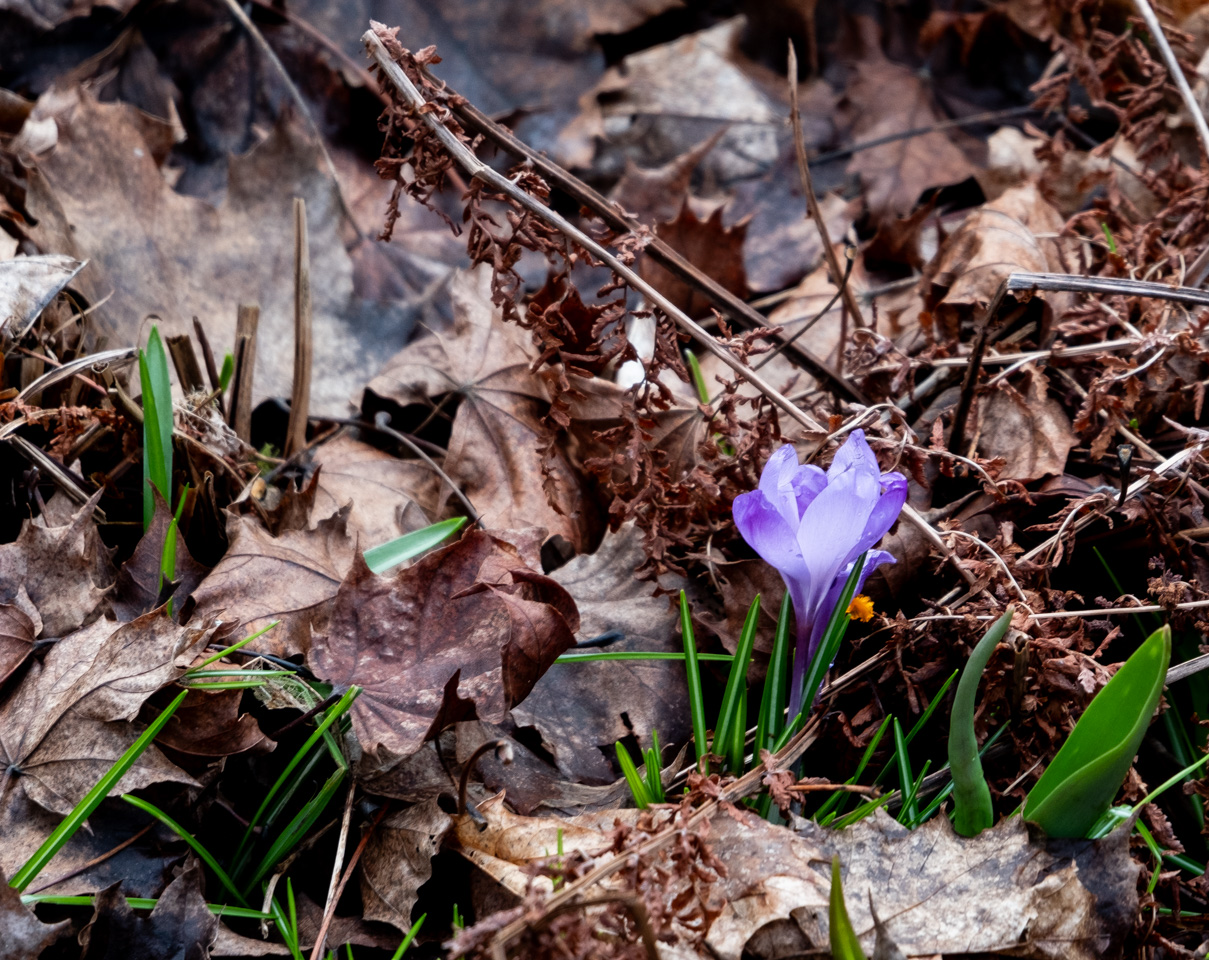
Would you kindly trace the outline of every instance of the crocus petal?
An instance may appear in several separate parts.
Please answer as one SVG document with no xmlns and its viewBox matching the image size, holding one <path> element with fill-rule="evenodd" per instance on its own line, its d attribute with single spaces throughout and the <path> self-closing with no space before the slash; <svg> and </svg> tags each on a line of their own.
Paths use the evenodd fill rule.
<svg viewBox="0 0 1209 960">
<path fill-rule="evenodd" d="M 812 583 L 810 620 L 815 620 L 814 610 L 842 566 L 849 562 L 865 528 L 868 518 L 880 495 L 880 481 L 857 470 L 848 470 L 828 482 L 827 487 L 812 501 L 797 530 L 797 542 L 805 567 L 810 572 Z"/>
<path fill-rule="evenodd" d="M 849 556 L 849 560 L 854 560 L 856 556 L 872 547 L 882 539 L 899 517 L 908 495 L 908 483 L 905 477 L 897 472 L 882 474 L 880 480 L 883 491 L 867 518 L 862 534 Z"/>
<path fill-rule="evenodd" d="M 810 505 L 827 484 L 827 477 L 825 472 L 819 467 L 812 465 L 804 465 L 799 467 L 792 481 L 792 487 L 797 506 L 799 522 Z"/>
<path fill-rule="evenodd" d="M 814 622 L 812 626 L 807 655 L 812 658 L 818 647 L 852 569 L 852 561 L 841 569 L 818 606 Z M 885 550 L 871 550 L 866 557 L 862 570 L 858 577 L 854 594 L 860 594 L 870 574 L 879 566 L 886 563 L 897 563 L 896 558 Z"/>
<path fill-rule="evenodd" d="M 809 578 L 798 547 L 795 529 L 767 497 L 762 489 L 738 495 L 733 502 L 733 514 L 736 525 L 744 539 L 764 560 L 778 569 L 787 581 L 791 578 Z"/>
<path fill-rule="evenodd" d="M 836 453 L 830 466 L 827 471 L 828 482 L 832 482 L 841 474 L 851 470 L 855 470 L 866 476 L 880 476 L 880 469 L 876 457 L 866 440 L 863 430 L 857 429 L 851 432 L 848 439 Z"/>
<path fill-rule="evenodd" d="M 797 452 L 792 445 L 786 444 L 774 452 L 766 463 L 759 482 L 759 490 L 771 505 L 775 507 L 789 525 L 796 527 L 800 516 L 793 490 L 793 479 L 799 468 Z"/>
</svg>

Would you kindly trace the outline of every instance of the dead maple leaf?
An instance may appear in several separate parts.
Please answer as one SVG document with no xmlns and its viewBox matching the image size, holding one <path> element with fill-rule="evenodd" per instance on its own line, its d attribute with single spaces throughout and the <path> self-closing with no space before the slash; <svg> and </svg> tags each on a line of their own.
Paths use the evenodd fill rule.
<svg viewBox="0 0 1209 960">
<path fill-rule="evenodd" d="M 1048 476 L 1060 476 L 1064 471 L 1069 451 L 1078 444 L 1070 419 L 1060 402 L 1048 395 L 1048 381 L 1045 374 L 1031 364 L 1025 368 L 1026 381 L 1020 390 L 1004 381 L 978 400 L 978 429 L 977 450 L 984 459 L 1004 458 L 1005 463 L 998 473 L 998 479 L 1028 482 Z"/>
<path fill-rule="evenodd" d="M 673 661 L 599 661 L 580 664 L 557 664 L 539 680 L 527 698 L 512 711 L 517 725 L 536 727 L 564 777 L 579 783 L 612 783 L 616 779 L 609 759 L 615 742 L 634 734 L 644 748 L 650 745 L 652 728 L 666 745 L 688 737 L 687 685 L 683 664 Z M 605 537 L 594 554 L 578 556 L 549 575 L 573 597 L 581 617 L 580 638 L 588 639 L 615 631 L 620 637 L 605 649 L 618 652 L 635 650 L 675 652 L 683 648 L 677 632 L 678 612 L 657 590 L 673 594 L 687 584 L 683 578 L 665 574 L 658 585 L 636 579 L 632 571 L 644 561 L 641 534 L 631 521 Z"/>
<path fill-rule="evenodd" d="M 860 177 L 869 211 L 876 223 L 910 213 L 925 190 L 962 182 L 974 174 L 974 167 L 945 131 L 932 131 L 856 152 L 848 164 L 848 172 Z M 886 59 L 873 42 L 865 46 L 878 50 L 875 56 L 858 62 L 844 96 L 853 114 L 852 138 L 857 144 L 931 126 L 943 119 L 936 110 L 926 81 L 909 68 Z"/>
<path fill-rule="evenodd" d="M 33 650 L 38 628 L 34 621 L 16 604 L 0 604 L 0 683 L 7 679 L 25 660 Z"/>
<path fill-rule="evenodd" d="M 692 174 L 702 159 L 717 143 L 724 131 L 719 130 L 684 153 L 657 167 L 640 167 L 632 160 L 627 160 L 624 172 L 609 194 L 609 199 L 647 226 L 674 220 L 678 215 L 689 192 Z"/>
<path fill-rule="evenodd" d="M 314 495 L 313 489 L 309 495 L 294 494 L 277 536 L 272 533 L 252 508 L 242 509 L 238 504 L 227 510 L 228 551 L 195 591 L 196 615 L 238 619 L 249 632 L 254 632 L 279 619 L 282 623 L 256 642 L 256 649 L 284 657 L 304 652 L 310 647 L 312 630 L 324 619 L 338 587 L 353 563 L 357 545 L 348 530 L 349 504 L 311 528 L 305 524 Z"/>
<path fill-rule="evenodd" d="M 19 891 L 9 886 L 7 876 L 0 870 L 0 960 L 36 960 L 47 947 L 69 931 L 72 925 L 70 920 L 63 920 L 53 924 L 43 923 L 30 908 L 22 903 Z"/>
<path fill-rule="evenodd" d="M 101 495 L 99 491 L 94 497 L 68 518 L 63 498 L 57 497 L 49 501 L 45 514 L 24 523 L 15 542 L 0 545 L 0 602 L 13 603 L 22 594 L 32 604 L 41 621 L 41 635 L 58 638 L 81 626 L 97 615 L 113 576 L 109 551 L 100 540 L 91 514 Z"/>
<path fill-rule="evenodd" d="M 726 289 L 740 297 L 748 295 L 743 250 L 747 224 L 743 222 L 727 227 L 723 221 L 723 207 L 718 207 L 704 220 L 700 219 L 686 199 L 673 220 L 659 224 L 656 233 L 671 247 Z M 639 260 L 639 274 L 684 312 L 694 317 L 710 316 L 712 302 L 702 292 L 648 257 Z"/>
<path fill-rule="evenodd" d="M 510 529 L 537 526 L 564 537 L 579 550 L 587 549 L 597 525 L 588 510 L 584 482 L 559 447 L 543 464 L 546 431 L 541 423 L 551 401 L 545 382 L 530 371 L 537 354 L 527 333 L 517 326 L 503 323 L 490 298 L 488 269 L 459 273 L 451 283 L 454 318 L 453 330 L 420 339 L 393 357 L 370 383 L 366 393 L 398 404 L 433 403 L 450 394 L 460 398 L 442 468 L 459 484 L 489 528 Z M 441 490 L 438 513 L 451 494 L 447 488 Z M 553 506 L 547 498 L 547 490 L 553 491 Z"/>
<path fill-rule="evenodd" d="M 439 851 L 442 840 L 453 824 L 452 818 L 441 809 L 435 797 L 387 816 L 371 833 L 359 864 L 360 883 L 365 919 L 389 922 L 405 932 L 411 925 L 410 915 L 417 899 L 418 890 L 432 876 L 431 859 Z"/>
<path fill-rule="evenodd" d="M 161 599 L 162 561 L 164 542 L 173 515 L 158 490 L 152 487 L 155 505 L 151 524 L 137 544 L 133 554 L 118 571 L 110 607 L 119 620 L 131 620 L 152 610 L 167 598 Z M 176 600 L 175 607 L 179 610 L 185 598 L 189 597 L 208 573 L 209 568 L 195 561 L 189 552 L 184 536 L 178 536 L 176 546 L 176 562 L 175 585 L 171 594 Z"/>
<path fill-rule="evenodd" d="M 157 743 L 187 755 L 206 757 L 226 757 L 257 749 L 261 752 L 270 752 L 276 744 L 267 739 L 253 714 L 240 712 L 243 691 L 238 689 L 208 691 L 193 689 L 157 736 Z"/>
<path fill-rule="evenodd" d="M 314 638 L 307 660 L 316 674 L 342 689 L 356 684 L 364 690 L 351 707 L 354 731 L 367 754 L 383 768 L 414 752 L 441 727 L 471 713 L 495 723 L 525 697 L 558 655 L 572 645 L 579 618 L 573 601 L 561 586 L 526 566 L 511 545 L 476 530 L 455 543 L 423 557 L 391 579 L 374 575 L 359 558 L 338 590 L 326 629 Z"/>
<path fill-rule="evenodd" d="M 102 619 L 57 641 L 41 663 L 34 663 L 18 687 L 0 709 L 0 760 L 15 783 L 29 798 L 49 810 L 66 815 L 132 743 L 140 730 L 131 722 L 149 696 L 184 673 L 176 658 L 189 649 L 201 649 L 215 638 L 218 626 L 182 627 L 156 611 L 121 625 Z M 152 745 L 113 789 L 115 794 L 163 780 L 191 783 L 192 779 L 169 762 Z"/>
</svg>

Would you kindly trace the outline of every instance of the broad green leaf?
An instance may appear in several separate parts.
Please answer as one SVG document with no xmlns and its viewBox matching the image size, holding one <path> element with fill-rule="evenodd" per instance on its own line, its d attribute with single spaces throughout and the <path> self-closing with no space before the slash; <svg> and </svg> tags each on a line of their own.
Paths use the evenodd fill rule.
<svg viewBox="0 0 1209 960">
<path fill-rule="evenodd" d="M 367 565 L 375 574 L 379 574 L 439 544 L 462 527 L 468 521 L 464 516 L 439 522 L 399 537 L 365 551 L 364 558 Z"/>
<path fill-rule="evenodd" d="M 960 836 L 973 837 L 993 824 L 993 809 L 990 791 L 983 774 L 974 726 L 974 714 L 978 684 L 990 658 L 1009 627 L 1014 610 L 1010 605 L 1003 616 L 993 624 L 973 650 L 959 680 L 952 708 L 948 749 L 955 806 L 954 828 Z"/>
<path fill-rule="evenodd" d="M 1024 806 L 1024 819 L 1039 825 L 1050 837 L 1081 838 L 1088 834 L 1110 805 L 1132 763 L 1161 696 L 1171 653 L 1171 627 L 1165 626 L 1154 632 L 1128 659 L 1092 701 L 1045 772 L 1031 790 Z"/>
<path fill-rule="evenodd" d="M 829 945 L 833 960 L 866 960 L 847 913 L 842 887 L 839 856 L 833 854 L 831 866 L 831 881 L 829 911 Z"/>
</svg>

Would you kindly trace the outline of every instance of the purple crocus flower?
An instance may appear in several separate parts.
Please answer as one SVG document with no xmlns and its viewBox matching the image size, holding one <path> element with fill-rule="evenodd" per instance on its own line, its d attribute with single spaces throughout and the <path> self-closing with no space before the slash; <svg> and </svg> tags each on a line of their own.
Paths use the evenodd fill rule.
<svg viewBox="0 0 1209 960">
<path fill-rule="evenodd" d="M 869 574 L 880 564 L 896 562 L 889 552 L 871 549 L 896 521 L 907 498 L 907 478 L 896 472 L 882 473 L 862 430 L 854 430 L 826 472 L 814 465 L 800 465 L 792 445 L 781 446 L 767 461 L 757 490 L 739 495 L 733 502 L 733 516 L 741 534 L 763 559 L 779 569 L 794 606 L 797 638 L 790 690 L 789 717 L 795 717 L 801 708 L 802 684 L 807 665 L 813 657 L 856 559 L 869 550 L 857 583 L 858 594 Z"/>
</svg>

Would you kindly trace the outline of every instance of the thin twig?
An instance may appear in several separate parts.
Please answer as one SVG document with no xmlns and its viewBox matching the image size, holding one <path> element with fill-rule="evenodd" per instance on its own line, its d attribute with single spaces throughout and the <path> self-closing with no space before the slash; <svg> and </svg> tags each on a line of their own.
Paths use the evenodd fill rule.
<svg viewBox="0 0 1209 960">
<path fill-rule="evenodd" d="M 363 835 L 342 875 L 325 913 L 309 960 L 317 960 L 321 957 L 329 927 L 334 917 L 335 908 L 368 842 L 390 807 L 390 802 L 386 801 L 377 815 Z"/>
<path fill-rule="evenodd" d="M 385 411 L 379 411 L 375 416 L 374 429 L 391 437 L 404 445 L 423 461 L 440 477 L 463 504 L 472 523 L 481 525 L 480 515 L 468 497 L 444 470 L 408 436 L 390 427 L 390 414 Z"/>
<path fill-rule="evenodd" d="M 351 819 L 351 815 L 356 788 L 355 782 L 351 782 L 348 789 L 341 822 L 341 827 L 338 839 L 337 849 L 334 857 L 333 868 L 323 916 L 325 928 L 327 918 L 335 912 L 337 895 Z M 318 940 L 316 946 L 321 948 L 321 944 Z"/>
<path fill-rule="evenodd" d="M 797 66 L 796 50 L 791 38 L 788 42 L 788 80 L 791 108 L 791 119 L 798 170 L 809 216 L 813 220 L 822 242 L 824 257 L 831 273 L 832 282 L 840 289 L 846 307 L 855 324 L 860 328 L 865 326 L 860 307 L 847 282 L 842 279 L 844 272 L 840 268 L 824 217 L 817 198 L 806 154 L 798 97 Z M 841 338 L 840 355 L 842 359 L 843 342 Z"/>
<path fill-rule="evenodd" d="M 792 418 L 810 431 L 825 432 L 825 428 L 768 383 L 696 322 L 604 247 L 556 212 L 518 187 L 515 183 L 482 162 L 427 107 L 428 103 L 397 63 L 393 60 L 376 34 L 371 29 L 361 37 L 373 58 L 408 106 L 433 132 L 454 160 L 469 174 L 504 194 L 557 229 L 573 242 L 590 253 L 686 331 L 699 343 L 752 385 Z"/>
<path fill-rule="evenodd" d="M 1207 158 L 1209 158 L 1209 127 L 1194 94 L 1174 53 L 1166 37 L 1162 26 L 1148 0 L 1134 0 L 1134 6 L 1145 22 L 1155 44 L 1158 48 L 1172 79 L 1182 98 L 1195 126 Z"/>
<path fill-rule="evenodd" d="M 1107 278 L 1076 275 L 1019 272 L 1010 274 L 1007 280 L 1007 288 L 1009 292 L 1022 290 L 1065 291 L 1144 297 L 1209 306 L 1209 291 L 1185 286 L 1174 286 L 1162 283 L 1115 278 Z"/>
<path fill-rule="evenodd" d="M 293 203 L 295 236 L 294 263 L 295 292 L 294 307 L 294 326 L 295 344 L 292 395 L 284 454 L 289 457 L 305 449 L 313 358 L 309 248 L 305 201 L 301 198 L 295 198 Z"/>
<path fill-rule="evenodd" d="M 977 380 L 991 325 L 994 321 L 1007 290 L 1007 281 L 1000 283 L 985 312 L 977 329 L 961 390 L 960 398 L 953 419 L 948 446 L 950 453 L 959 454 L 964 444 L 967 421 L 972 404 Z"/>
<path fill-rule="evenodd" d="M 984 541 L 964 531 L 953 529 L 944 532 L 948 535 L 958 536 L 968 539 L 987 552 L 995 559 L 1012 585 L 1020 599 L 1022 607 L 1032 615 L 1032 610 L 1022 589 L 1012 574 L 1006 563 L 1000 555 Z"/>
<path fill-rule="evenodd" d="M 137 832 L 113 848 L 91 859 L 79 867 L 57 877 L 34 888 L 24 891 L 28 895 L 38 894 L 81 874 L 110 858 L 137 841 L 146 834 L 156 825 L 157 821 L 153 820 Z"/>
</svg>

